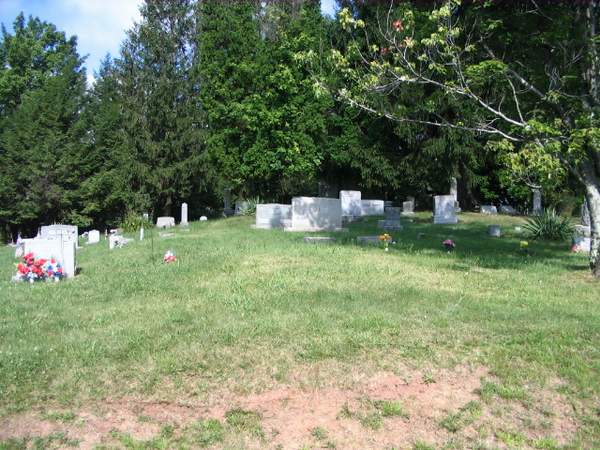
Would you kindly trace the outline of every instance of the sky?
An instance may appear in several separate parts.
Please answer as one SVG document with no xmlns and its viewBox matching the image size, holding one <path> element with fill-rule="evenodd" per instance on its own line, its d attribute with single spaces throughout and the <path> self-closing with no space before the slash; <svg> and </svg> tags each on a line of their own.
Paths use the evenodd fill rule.
<svg viewBox="0 0 600 450">
<path fill-rule="evenodd" d="M 81 55 L 87 55 L 86 64 L 89 82 L 93 81 L 95 71 L 99 70 L 100 62 L 108 52 L 113 56 L 119 55 L 120 44 L 125 37 L 125 31 L 132 27 L 133 23 L 139 20 L 139 6 L 143 0 L 0 0 L 0 22 L 12 33 L 12 24 L 17 15 L 22 12 L 27 16 L 32 15 L 56 25 L 58 29 L 65 32 L 69 37 L 75 34 L 78 38 L 78 50 Z M 334 0 L 322 0 L 322 9 L 325 14 L 334 15 Z"/>
</svg>

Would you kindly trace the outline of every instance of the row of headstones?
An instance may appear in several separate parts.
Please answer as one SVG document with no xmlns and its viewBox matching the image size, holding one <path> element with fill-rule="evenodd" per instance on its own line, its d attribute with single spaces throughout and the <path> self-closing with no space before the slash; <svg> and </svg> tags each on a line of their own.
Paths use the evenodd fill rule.
<svg viewBox="0 0 600 450">
<path fill-rule="evenodd" d="M 255 227 L 264 229 L 281 228 L 288 231 L 338 231 L 343 230 L 343 224 L 367 216 L 385 216 L 385 220 L 381 220 L 378 224 L 381 229 L 401 229 L 400 215 L 412 215 L 414 211 L 414 199 L 410 199 L 404 203 L 402 208 L 395 208 L 392 203 L 381 200 L 363 199 L 360 191 L 343 191 L 339 193 L 339 198 L 313 197 L 296 197 L 292 198 L 291 204 L 258 204 L 256 208 L 256 216 Z"/>
</svg>

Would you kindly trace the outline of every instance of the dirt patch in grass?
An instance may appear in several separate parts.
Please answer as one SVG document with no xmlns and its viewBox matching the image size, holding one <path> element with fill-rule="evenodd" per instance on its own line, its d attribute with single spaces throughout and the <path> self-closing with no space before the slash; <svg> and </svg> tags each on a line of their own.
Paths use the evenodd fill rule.
<svg viewBox="0 0 600 450">
<path fill-rule="evenodd" d="M 506 393 L 492 382 L 486 369 L 465 367 L 425 372 L 413 371 L 404 377 L 388 372 L 379 372 L 367 377 L 358 373 L 353 376 L 353 382 L 338 386 L 334 384 L 309 389 L 288 385 L 275 387 L 256 394 L 241 395 L 225 390 L 213 393 L 206 400 L 188 399 L 177 402 L 159 402 L 140 399 L 121 399 L 93 404 L 73 412 L 53 411 L 33 411 L 0 420 L 0 442 L 15 439 L 26 443 L 58 433 L 86 449 L 99 445 L 113 445 L 125 436 L 132 442 L 162 439 L 169 446 L 184 442 L 191 446 L 233 446 L 237 448 L 299 448 L 303 447 L 361 449 L 398 447 L 411 448 L 417 444 L 438 446 L 451 440 L 465 444 L 479 442 L 499 446 L 533 446 L 536 442 L 563 443 L 569 441 L 576 431 L 576 424 L 569 409 L 554 388 L 528 396 L 528 400 L 501 397 Z M 54 417 L 70 417 L 70 421 L 50 420 Z"/>
</svg>

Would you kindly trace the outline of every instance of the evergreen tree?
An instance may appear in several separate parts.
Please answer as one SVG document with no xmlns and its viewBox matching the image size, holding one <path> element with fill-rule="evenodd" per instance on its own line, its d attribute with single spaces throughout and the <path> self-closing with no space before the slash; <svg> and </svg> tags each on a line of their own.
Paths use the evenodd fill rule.
<svg viewBox="0 0 600 450">
<path fill-rule="evenodd" d="M 0 53 L 2 60 L 0 67 L 0 109 L 2 113 L 0 136 L 0 215 L 0 223 L 11 228 L 13 232 L 20 228 L 32 232 L 39 224 L 63 221 L 84 225 L 87 221 L 81 215 L 78 191 L 81 180 L 85 178 L 85 168 L 81 163 L 83 155 L 81 146 L 83 130 L 79 125 L 80 113 L 85 97 L 85 71 L 82 67 L 82 60 L 76 52 L 76 38 L 66 39 L 64 33 L 57 32 L 54 26 L 30 17 L 26 25 L 21 14 L 15 22 L 15 34 L 11 35 L 4 29 Z"/>
<path fill-rule="evenodd" d="M 142 20 L 129 33 L 122 47 L 121 58 L 117 61 L 119 86 L 121 91 L 123 110 L 123 168 L 126 175 L 125 184 L 133 194 L 128 207 L 137 212 L 148 209 L 160 214 L 172 215 L 178 202 L 187 201 L 206 181 L 206 172 L 203 168 L 204 128 L 196 93 L 197 87 L 192 76 L 194 46 L 191 38 L 195 30 L 191 0 L 148 0 L 141 8 Z"/>
</svg>

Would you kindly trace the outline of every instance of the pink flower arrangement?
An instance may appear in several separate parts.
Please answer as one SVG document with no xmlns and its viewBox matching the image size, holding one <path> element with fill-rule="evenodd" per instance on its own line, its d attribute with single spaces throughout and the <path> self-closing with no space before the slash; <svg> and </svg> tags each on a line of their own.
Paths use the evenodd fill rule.
<svg viewBox="0 0 600 450">
<path fill-rule="evenodd" d="M 453 240 L 449 239 L 447 239 L 443 241 L 442 244 L 447 251 L 449 252 L 454 250 L 456 246 Z"/>
<path fill-rule="evenodd" d="M 175 254 L 170 250 L 168 250 L 165 254 L 163 258 L 163 262 L 168 263 L 176 262 L 177 260 Z"/>
<path fill-rule="evenodd" d="M 32 283 L 36 281 L 49 281 L 53 280 L 57 282 L 64 278 L 65 275 L 62 266 L 53 258 L 49 260 L 43 259 L 35 259 L 35 255 L 31 252 L 23 256 L 23 262 L 16 264 L 17 273 L 13 278 L 14 281 L 28 281 Z"/>
</svg>

